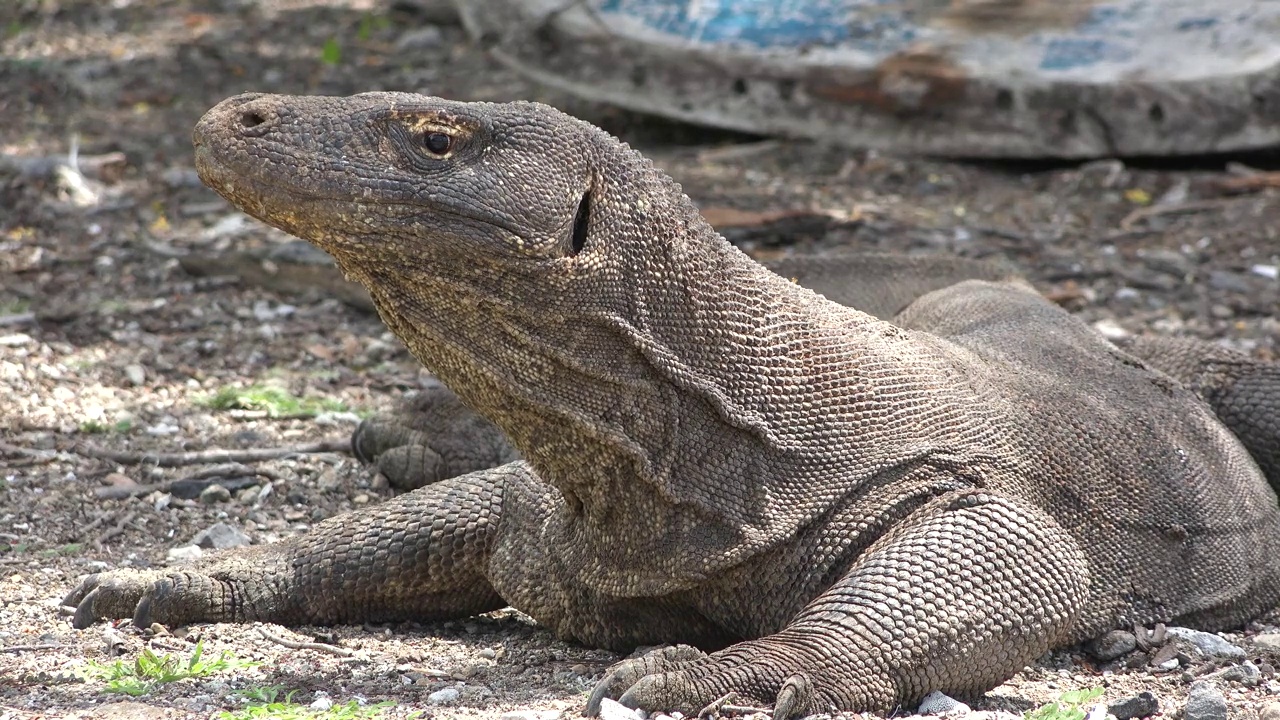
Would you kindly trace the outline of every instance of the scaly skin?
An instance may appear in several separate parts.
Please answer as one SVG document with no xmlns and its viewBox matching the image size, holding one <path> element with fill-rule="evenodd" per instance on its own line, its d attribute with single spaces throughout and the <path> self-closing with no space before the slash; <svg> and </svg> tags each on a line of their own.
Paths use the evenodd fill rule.
<svg viewBox="0 0 1280 720">
<path fill-rule="evenodd" d="M 1252 459 L 1198 398 L 1016 283 L 966 282 L 926 294 L 890 323 L 833 303 L 756 264 L 712 231 L 675 183 L 626 146 L 592 126 L 538 104 L 467 104 L 405 94 L 375 93 L 345 98 L 240 95 L 213 108 L 196 127 L 197 166 L 205 182 L 250 214 L 319 245 L 369 291 L 384 321 L 464 403 L 500 427 L 525 459 L 429 485 L 381 506 L 318 525 L 304 538 L 213 558 L 177 582 L 124 571 L 96 576 L 70 595 L 80 625 L 136 607 L 136 622 L 260 619 L 288 623 L 461 616 L 510 602 L 565 638 L 612 648 L 678 641 L 716 652 L 670 649 L 617 668 L 593 695 L 589 711 L 606 695 L 649 710 L 695 712 L 729 693 L 774 706 L 776 718 L 837 709 L 888 712 L 933 690 L 961 694 L 985 691 L 1045 651 L 1136 623 L 1170 620 L 1215 629 L 1244 622 L 1280 600 L 1280 507 Z"/>
</svg>

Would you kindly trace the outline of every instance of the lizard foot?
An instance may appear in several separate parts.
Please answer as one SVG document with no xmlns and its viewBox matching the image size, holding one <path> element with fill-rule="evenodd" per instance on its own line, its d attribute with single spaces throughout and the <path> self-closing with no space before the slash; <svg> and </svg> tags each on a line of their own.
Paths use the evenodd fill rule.
<svg viewBox="0 0 1280 720">
<path fill-rule="evenodd" d="M 63 599 L 62 605 L 76 608 L 72 623 L 74 627 L 80 629 L 88 627 L 98 620 L 131 617 L 136 626 L 145 628 L 156 622 L 167 625 L 182 625 L 197 622 L 214 622 L 232 619 L 231 599 L 235 596 L 229 585 L 210 576 L 194 572 L 166 572 L 131 570 L 126 569 L 93 574 L 86 577 Z"/>
<path fill-rule="evenodd" d="M 395 411 L 365 419 L 352 435 L 352 451 L 362 462 L 375 464 L 391 485 L 402 490 L 410 490 L 463 474 L 496 466 L 519 458 L 498 428 L 468 408 L 447 388 L 438 385 L 426 388 L 407 400 Z"/>
<path fill-rule="evenodd" d="M 788 659 L 785 646 L 770 642 L 748 641 L 709 656 L 687 646 L 661 648 L 642 657 L 625 661 L 614 667 L 592 692 L 586 710 L 588 716 L 597 716 L 604 697 L 615 698 L 624 706 L 649 712 L 677 711 L 706 718 L 719 712 L 728 704 L 760 706 L 773 705 L 773 719 L 780 720 L 803 716 L 835 707 L 836 703 L 825 699 L 818 678 L 797 668 L 820 668 L 821 664 L 805 660 L 798 655 Z"/>
</svg>

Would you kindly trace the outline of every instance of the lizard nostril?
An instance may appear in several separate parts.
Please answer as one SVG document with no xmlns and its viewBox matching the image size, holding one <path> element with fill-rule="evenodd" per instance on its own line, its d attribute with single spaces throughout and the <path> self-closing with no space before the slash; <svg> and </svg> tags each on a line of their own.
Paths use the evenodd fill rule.
<svg viewBox="0 0 1280 720">
<path fill-rule="evenodd" d="M 242 127 L 247 129 L 256 127 L 266 122 L 266 118 L 260 113 L 253 111 L 246 111 L 241 114 L 240 119 Z"/>
</svg>

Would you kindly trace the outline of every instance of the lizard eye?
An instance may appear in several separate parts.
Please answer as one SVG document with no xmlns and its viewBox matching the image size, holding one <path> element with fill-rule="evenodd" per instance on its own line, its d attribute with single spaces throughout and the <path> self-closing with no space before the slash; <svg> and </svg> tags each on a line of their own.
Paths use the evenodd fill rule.
<svg viewBox="0 0 1280 720">
<path fill-rule="evenodd" d="M 422 144 L 427 151 L 433 154 L 442 156 L 448 153 L 452 145 L 453 140 L 451 136 L 442 132 L 426 132 L 422 138 Z"/>
</svg>

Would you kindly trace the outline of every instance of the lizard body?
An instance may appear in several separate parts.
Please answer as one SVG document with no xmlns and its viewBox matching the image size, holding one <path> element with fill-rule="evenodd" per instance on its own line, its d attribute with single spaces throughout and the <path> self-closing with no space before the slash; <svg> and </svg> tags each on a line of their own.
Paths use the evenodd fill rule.
<svg viewBox="0 0 1280 720">
<path fill-rule="evenodd" d="M 245 95 L 220 103 L 196 127 L 197 164 L 204 181 L 247 212 L 319 246 L 367 290 L 385 323 L 464 403 L 500 427 L 523 459 L 438 482 L 275 545 L 220 556 L 193 570 L 93 575 L 68 597 L 81 627 L 97 618 L 133 614 L 136 622 L 268 621 L 324 623 L 458 617 L 512 604 L 569 640 L 621 649 L 660 642 L 691 643 L 714 653 L 677 646 L 619 665 L 592 693 L 591 712 L 607 695 L 644 709 L 696 712 L 732 691 L 785 717 L 837 709 L 887 712 L 936 690 L 971 695 L 999 683 L 1050 648 L 1078 643 L 1125 625 L 1173 621 L 1213 630 L 1240 624 L 1280 602 L 1280 506 L 1253 458 L 1193 391 L 1113 345 L 1018 282 L 948 282 L 908 303 L 890 322 L 831 300 L 760 266 L 712 231 L 674 182 L 630 148 L 588 124 L 537 104 L 466 104 L 406 94 L 373 93 L 344 98 Z"/>
</svg>

